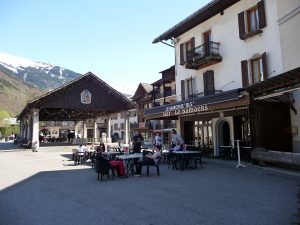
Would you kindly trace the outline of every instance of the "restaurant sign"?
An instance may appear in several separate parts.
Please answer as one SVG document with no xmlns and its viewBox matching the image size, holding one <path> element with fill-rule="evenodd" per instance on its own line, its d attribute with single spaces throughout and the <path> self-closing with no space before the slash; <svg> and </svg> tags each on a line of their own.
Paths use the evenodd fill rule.
<svg viewBox="0 0 300 225">
<path fill-rule="evenodd" d="M 199 105 L 195 105 L 195 103 L 194 101 L 190 101 L 190 102 L 183 103 L 170 106 L 166 107 L 165 111 L 163 113 L 163 117 L 167 117 L 175 115 L 181 115 L 195 113 L 207 111 L 209 110 L 207 104 Z"/>
</svg>

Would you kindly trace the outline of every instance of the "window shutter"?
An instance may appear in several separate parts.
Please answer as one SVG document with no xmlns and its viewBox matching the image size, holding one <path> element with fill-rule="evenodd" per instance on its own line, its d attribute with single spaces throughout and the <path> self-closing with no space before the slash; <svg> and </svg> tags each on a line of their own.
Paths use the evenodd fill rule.
<svg viewBox="0 0 300 225">
<path fill-rule="evenodd" d="M 265 11 L 264 0 L 263 0 L 257 3 L 258 12 L 259 22 L 259 29 L 266 27 L 266 22 Z"/>
<path fill-rule="evenodd" d="M 185 45 L 185 63 L 188 63 L 189 59 L 188 57 L 188 53 L 189 49 L 188 48 L 189 46 L 188 41 Z"/>
<path fill-rule="evenodd" d="M 181 80 L 181 99 L 184 100 L 185 100 L 185 80 Z"/>
<path fill-rule="evenodd" d="M 191 94 L 194 95 L 194 85 L 193 87 L 194 83 L 193 81 L 194 81 L 193 77 L 191 77 L 191 78 Z"/>
<path fill-rule="evenodd" d="M 195 53 L 195 39 L 193 36 L 190 40 L 191 43 L 191 47 L 192 53 Z"/>
<path fill-rule="evenodd" d="M 244 12 L 240 12 L 238 15 L 239 32 L 239 36 L 241 40 L 242 40 L 246 39 L 244 38 L 245 32 L 245 25 L 244 16 Z"/>
<path fill-rule="evenodd" d="M 242 62 L 241 60 L 241 65 L 242 79 L 242 83 L 243 87 L 245 87 L 249 85 L 248 72 L 248 62 L 247 60 L 243 60 Z"/>
<path fill-rule="evenodd" d="M 210 70 L 204 73 L 204 95 L 210 95 L 215 93 L 214 80 L 214 71 Z"/>
<path fill-rule="evenodd" d="M 183 65 L 184 63 L 184 44 L 182 44 L 184 43 L 180 44 L 180 65 Z"/>
<path fill-rule="evenodd" d="M 268 73 L 267 60 L 267 56 L 265 51 L 262 55 L 262 60 L 263 74 L 263 80 L 269 79 L 268 78 Z"/>
</svg>

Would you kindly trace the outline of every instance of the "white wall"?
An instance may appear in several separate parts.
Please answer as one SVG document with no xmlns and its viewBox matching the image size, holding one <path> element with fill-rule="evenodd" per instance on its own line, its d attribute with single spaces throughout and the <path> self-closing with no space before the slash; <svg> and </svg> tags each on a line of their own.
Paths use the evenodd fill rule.
<svg viewBox="0 0 300 225">
<path fill-rule="evenodd" d="M 277 0 L 278 8 L 278 23 L 280 38 L 280 45 L 282 53 L 283 71 L 288 71 L 292 69 L 296 68 L 300 66 L 300 43 L 299 45 L 300 37 L 300 0 L 289 0 L 287 1 Z M 294 92 L 295 104 L 298 114 L 296 114 L 291 110 L 291 117 L 292 127 L 296 127 L 299 129 L 297 134 L 293 134 L 293 152 L 300 152 L 300 119 L 299 115 L 300 111 L 300 92 Z"/>
<path fill-rule="evenodd" d="M 177 100 L 181 100 L 181 80 L 184 80 L 192 76 L 195 76 L 195 86 L 196 92 L 203 92 L 203 73 L 208 70 L 214 70 L 215 89 L 218 90 L 222 89 L 224 91 L 242 87 L 241 66 L 240 62 L 250 58 L 255 54 L 267 53 L 268 69 L 269 77 L 282 73 L 282 63 L 278 28 L 277 21 L 277 5 L 275 0 L 269 0 L 265 1 L 266 16 L 267 26 L 261 30 L 263 30 L 262 34 L 243 40 L 239 39 L 238 13 L 244 10 L 248 9 L 257 4 L 258 0 L 244 0 L 237 3 L 231 7 L 225 10 L 222 16 L 219 14 L 213 17 L 189 31 L 179 37 L 175 47 L 177 65 L 176 66 L 176 71 L 177 75 L 176 79 L 177 95 Z M 203 43 L 202 40 L 202 34 L 211 29 L 212 41 L 216 42 L 220 42 L 220 54 L 222 57 L 222 62 L 204 68 L 199 70 L 195 70 L 185 69 L 184 66 L 179 65 L 180 59 L 180 44 L 188 41 L 191 37 L 195 37 L 195 45 L 196 47 Z M 223 87 L 230 83 L 227 87 Z"/>
</svg>

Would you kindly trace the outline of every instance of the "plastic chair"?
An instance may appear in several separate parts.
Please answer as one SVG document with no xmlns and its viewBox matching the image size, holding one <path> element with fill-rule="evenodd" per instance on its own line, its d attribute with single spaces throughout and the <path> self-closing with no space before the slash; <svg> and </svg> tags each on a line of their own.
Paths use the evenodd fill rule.
<svg viewBox="0 0 300 225">
<path fill-rule="evenodd" d="M 159 164 L 160 164 L 162 157 L 159 157 L 159 160 L 156 164 L 155 161 L 153 159 L 149 160 L 149 163 L 147 163 L 147 176 L 150 176 L 150 166 L 155 166 L 157 170 L 157 175 L 160 176 Z"/>
<path fill-rule="evenodd" d="M 102 156 L 96 156 L 95 165 L 95 170 L 98 174 L 98 181 L 99 179 L 99 175 L 101 175 L 101 182 L 104 175 L 107 175 L 109 180 L 110 175 L 109 171 L 112 170 L 112 178 L 114 179 L 115 174 L 114 170 L 115 169 L 110 166 L 109 161 Z"/>
</svg>

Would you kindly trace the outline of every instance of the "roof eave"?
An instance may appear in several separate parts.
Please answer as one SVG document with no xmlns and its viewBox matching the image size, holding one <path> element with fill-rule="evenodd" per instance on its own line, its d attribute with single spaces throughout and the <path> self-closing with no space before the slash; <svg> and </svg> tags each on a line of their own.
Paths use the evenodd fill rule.
<svg viewBox="0 0 300 225">
<path fill-rule="evenodd" d="M 175 38 L 205 21 L 217 14 L 223 11 L 240 0 L 213 0 L 180 22 L 174 26 L 169 29 L 165 32 L 153 40 L 153 44 Z"/>
</svg>

